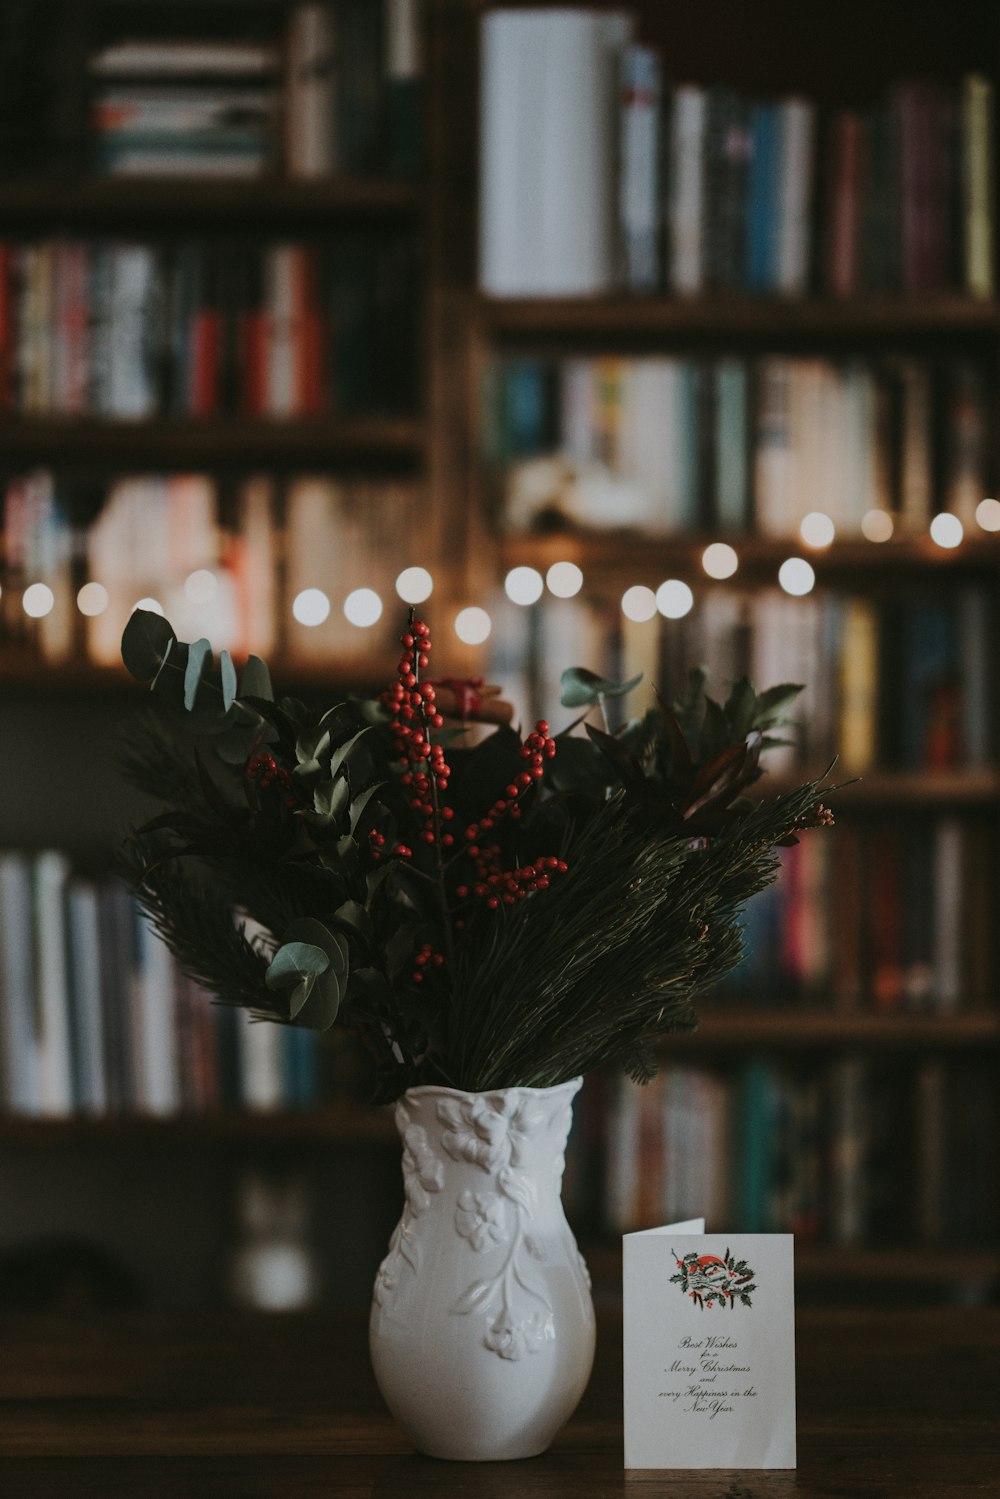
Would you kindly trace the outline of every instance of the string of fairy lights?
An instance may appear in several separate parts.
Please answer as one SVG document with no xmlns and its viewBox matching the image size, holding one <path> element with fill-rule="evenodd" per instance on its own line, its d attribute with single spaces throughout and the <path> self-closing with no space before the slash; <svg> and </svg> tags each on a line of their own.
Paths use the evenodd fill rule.
<svg viewBox="0 0 1000 1499">
<path fill-rule="evenodd" d="M 505 575 L 504 593 L 515 604 L 528 607 L 538 602 L 546 591 L 558 599 L 574 598 L 584 588 L 584 573 L 575 562 L 565 560 L 552 562 L 544 575 L 533 566 L 517 565 Z M 636 623 L 648 622 L 658 615 L 668 619 L 682 619 L 695 605 L 694 591 L 684 579 L 668 578 L 655 590 L 643 584 L 630 585 L 622 594 L 620 606 L 624 617 Z M 362 587 L 350 591 L 341 605 L 346 621 L 360 630 L 376 625 L 384 613 L 383 599 L 374 588 Z M 297 593 L 290 606 L 295 622 L 310 629 L 322 625 L 331 614 L 332 600 L 320 587 L 310 586 Z M 788 595 L 800 597 L 812 592 L 816 579 L 815 569 L 806 557 L 791 555 L 777 569 L 777 583 Z M 459 610 L 452 623 L 455 634 L 464 645 L 482 645 L 493 631 L 490 613 L 476 604 Z M 735 546 L 718 540 L 707 545 L 701 555 L 701 566 L 708 579 L 723 581 L 735 576 L 741 562 Z M 394 583 L 399 600 L 409 605 L 420 605 L 432 595 L 434 584 L 431 573 L 422 566 L 410 566 L 401 571 Z M 818 553 L 831 546 L 836 538 L 836 526 L 828 514 L 810 511 L 799 524 L 801 542 Z M 946 511 L 935 515 L 928 526 L 931 540 L 943 550 L 955 550 L 965 540 L 965 529 L 959 517 Z M 27 616 L 38 619 L 51 612 L 56 602 L 52 588 L 44 582 L 33 582 L 24 589 L 20 605 Z M 185 579 L 184 593 L 193 605 L 209 605 L 219 585 L 215 572 L 201 567 Z M 76 596 L 77 609 L 86 617 L 100 616 L 110 605 L 109 592 L 98 580 L 84 582 Z M 874 544 L 888 543 L 894 535 L 894 521 L 888 510 L 872 509 L 861 519 L 861 535 Z M 984 533 L 1000 533 L 1000 499 L 984 498 L 975 511 L 976 526 Z M 131 606 L 164 613 L 159 600 L 144 596 Z"/>
</svg>

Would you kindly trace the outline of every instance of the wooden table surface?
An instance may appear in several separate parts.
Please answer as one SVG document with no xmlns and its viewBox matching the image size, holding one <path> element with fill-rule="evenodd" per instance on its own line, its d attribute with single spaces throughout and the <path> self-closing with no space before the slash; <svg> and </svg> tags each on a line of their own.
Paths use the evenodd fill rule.
<svg viewBox="0 0 1000 1499">
<path fill-rule="evenodd" d="M 359 1319 L 228 1314 L 174 1317 L 132 1314 L 91 1320 L 0 1320 L 0 1494 L 7 1499 L 120 1499 L 396 1499 L 523 1499 L 631 1495 L 635 1499 L 767 1499 L 788 1494 L 813 1499 L 962 1499 L 1000 1495 L 1000 1309 L 800 1312 L 797 1327 L 799 1467 L 796 1472 L 623 1473 L 622 1469 L 620 1321 L 602 1318 L 594 1378 L 577 1414 L 544 1457 L 516 1463 L 450 1464 L 416 1456 L 383 1409 L 368 1367 L 364 1327 Z"/>
</svg>

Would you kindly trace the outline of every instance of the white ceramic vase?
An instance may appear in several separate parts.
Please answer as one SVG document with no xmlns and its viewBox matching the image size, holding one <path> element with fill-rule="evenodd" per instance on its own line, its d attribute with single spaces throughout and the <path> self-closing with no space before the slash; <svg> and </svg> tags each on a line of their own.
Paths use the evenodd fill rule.
<svg viewBox="0 0 1000 1499">
<path fill-rule="evenodd" d="M 595 1326 L 589 1275 L 563 1212 L 560 1193 L 576 1080 L 548 1089 L 517 1087 L 473 1094 L 435 1086 L 411 1088 L 396 1104 L 396 1120 L 403 1141 L 404 1210 L 376 1279 L 370 1325 L 371 1358 L 377 1383 L 392 1413 L 420 1452 L 458 1460 L 497 1460 L 530 1457 L 544 1450 L 575 1408 L 588 1382 L 593 1360 Z"/>
</svg>

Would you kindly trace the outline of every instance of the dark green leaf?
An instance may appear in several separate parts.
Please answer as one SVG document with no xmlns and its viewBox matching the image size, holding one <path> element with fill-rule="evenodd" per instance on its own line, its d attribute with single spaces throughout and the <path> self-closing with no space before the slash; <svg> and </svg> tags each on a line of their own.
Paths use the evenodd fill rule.
<svg viewBox="0 0 1000 1499">
<path fill-rule="evenodd" d="M 240 697 L 261 697 L 273 702 L 273 690 L 269 670 L 265 662 L 257 655 L 250 655 L 243 668 L 240 683 Z"/>
<path fill-rule="evenodd" d="M 290 941 L 278 948 L 265 974 L 265 983 L 270 990 L 284 989 L 297 984 L 304 978 L 316 978 L 330 967 L 330 960 L 326 952 L 320 947 L 304 941 Z"/>
<path fill-rule="evenodd" d="M 184 706 L 189 711 L 194 709 L 198 689 L 206 663 L 210 665 L 212 655 L 210 642 L 204 637 L 190 644 L 184 675 Z"/>
<path fill-rule="evenodd" d="M 122 659 L 128 671 L 139 681 L 148 681 L 155 677 L 166 659 L 177 637 L 169 622 L 161 615 L 153 611 L 135 609 L 131 615 L 123 633 L 121 645 Z"/>
<path fill-rule="evenodd" d="M 566 707 L 578 707 L 597 704 L 604 699 L 622 697 L 642 680 L 642 673 L 623 683 L 617 683 L 581 667 L 570 667 L 563 671 L 561 678 L 561 704 Z"/>
<path fill-rule="evenodd" d="M 782 684 L 767 689 L 758 695 L 756 726 L 765 727 L 768 722 L 774 722 L 772 715 L 780 711 L 797 697 L 803 690 L 802 684 Z"/>
<path fill-rule="evenodd" d="M 331 776 L 336 776 L 340 768 L 349 757 L 360 739 L 369 732 L 371 726 L 365 725 L 347 741 L 335 750 L 330 759 L 329 771 Z"/>
<path fill-rule="evenodd" d="M 742 740 L 754 725 L 757 698 L 749 679 L 745 676 L 732 685 L 729 695 L 724 706 L 724 711 L 731 727 L 731 732 L 733 740 Z"/>
<path fill-rule="evenodd" d="M 235 700 L 237 691 L 237 674 L 228 650 L 221 650 L 220 658 L 221 688 L 224 708 L 228 711 L 232 706 Z"/>
</svg>

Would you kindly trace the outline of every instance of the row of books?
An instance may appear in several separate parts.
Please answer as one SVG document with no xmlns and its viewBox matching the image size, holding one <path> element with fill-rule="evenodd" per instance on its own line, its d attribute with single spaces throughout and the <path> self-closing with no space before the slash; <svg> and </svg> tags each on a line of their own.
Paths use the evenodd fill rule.
<svg viewBox="0 0 1000 1499">
<path fill-rule="evenodd" d="M 483 439 L 487 458 L 502 477 L 502 521 L 513 532 L 555 526 L 608 529 L 631 528 L 652 536 L 701 531 L 791 536 L 807 512 L 824 512 L 842 534 L 858 534 L 869 511 L 884 510 L 899 532 L 924 532 L 937 509 L 948 509 L 970 527 L 993 474 L 989 414 L 992 397 L 984 365 L 967 356 L 925 361 L 906 356 L 840 360 L 770 356 L 757 359 L 656 357 L 502 361 L 493 366 L 483 386 Z"/>
<path fill-rule="evenodd" d="M 996 875 L 993 841 L 981 818 L 911 813 L 902 819 L 868 818 L 860 822 L 840 814 L 835 836 L 810 835 L 782 853 L 780 878 L 748 903 L 745 915 L 745 959 L 720 987 L 719 999 L 738 1007 L 808 1006 L 846 1012 L 942 1014 L 980 1010 L 991 1002 L 995 987 L 991 903 Z M 836 809 L 842 798 L 830 798 Z"/>
<path fill-rule="evenodd" d="M 120 666 L 120 633 L 139 599 L 154 599 L 183 639 L 208 638 L 240 659 L 251 653 L 293 661 L 345 664 L 382 655 L 389 666 L 405 608 L 394 592 L 400 570 L 426 561 L 418 531 L 419 497 L 408 484 L 293 476 L 279 480 L 260 475 L 226 481 L 200 474 L 134 475 L 97 489 L 40 470 L 9 480 L 2 497 L 0 545 L 0 641 L 51 662 L 85 658 L 100 666 Z M 342 607 L 349 594 L 360 588 L 375 590 L 383 611 L 364 628 L 349 622 Z M 292 613 L 293 600 L 308 589 L 322 590 L 329 602 L 329 615 L 304 623 Z M 26 613 L 24 590 L 42 583 L 53 595 L 46 611 Z M 94 587 L 77 602 L 77 593 L 86 582 Z"/>
<path fill-rule="evenodd" d="M 872 595 L 820 590 L 795 598 L 772 586 L 752 590 L 691 579 L 694 603 L 682 618 L 631 620 L 623 615 L 618 597 L 585 579 L 583 593 L 572 600 L 546 599 L 527 609 L 496 596 L 487 605 L 494 621 L 489 668 L 493 680 L 503 682 L 525 723 L 543 715 L 561 728 L 573 718 L 572 710 L 559 710 L 559 677 L 566 664 L 581 664 L 621 682 L 642 672 L 642 684 L 620 704 L 609 704 L 609 712 L 634 716 L 653 703 L 653 686 L 668 697 L 681 695 L 693 664 L 708 668 L 710 695 L 724 700 L 731 684 L 745 675 L 761 689 L 784 681 L 806 684 L 793 709 L 795 745 L 769 749 L 767 763 L 778 774 L 821 769 L 839 755 L 837 775 L 856 775 L 878 768 L 938 772 L 995 764 L 1000 747 L 993 695 L 993 644 L 997 627 L 995 590 L 986 582 L 967 581 L 948 589 L 888 585 Z"/>
<path fill-rule="evenodd" d="M 580 1149 L 585 1158 L 603 1148 L 604 1218 L 606 1229 L 614 1234 L 704 1214 L 709 1231 L 793 1232 L 800 1243 L 828 1242 L 844 1246 L 900 1243 L 983 1242 L 992 1230 L 995 1211 L 988 1154 L 981 1146 L 993 1129 L 994 1092 L 988 1063 L 927 1058 L 903 1067 L 896 1061 L 846 1056 L 828 1062 L 791 1066 L 758 1056 L 726 1070 L 671 1063 L 644 1089 L 623 1081 L 580 1103 Z"/>
<path fill-rule="evenodd" d="M 11 176 L 34 172 L 237 178 L 282 172 L 292 179 L 316 179 L 336 174 L 412 177 L 423 167 L 424 16 L 422 0 L 303 0 L 285 7 L 160 7 L 153 31 L 125 9 L 116 15 L 64 0 L 41 7 L 8 0 L 0 15 L 0 173 Z"/>
<path fill-rule="evenodd" d="M 211 1108 L 304 1108 L 319 1099 L 319 1055 L 316 1035 L 293 1027 L 250 1023 L 244 1014 L 210 1002 L 210 997 L 182 974 L 163 943 L 152 933 L 129 892 L 119 883 L 81 877 L 60 851 L 30 853 L 0 851 L 0 1112 L 53 1117 L 128 1112 L 162 1115 Z"/>
<path fill-rule="evenodd" d="M 583 295 L 615 288 L 693 295 L 710 291 L 797 295 L 816 289 L 835 294 L 961 290 L 981 297 L 994 294 L 994 86 L 987 76 L 969 73 L 958 87 L 906 79 L 891 86 L 884 101 L 865 111 L 847 109 L 820 121 L 815 103 L 804 98 L 752 99 L 730 89 L 665 79 L 661 52 L 635 40 L 632 18 L 618 11 L 490 11 L 483 20 L 480 280 L 493 295 Z"/>
<path fill-rule="evenodd" d="M 161 244 L 58 239 L 0 244 L 0 410 L 33 416 L 91 415 L 135 421 L 160 415 L 207 418 L 223 414 L 293 418 L 327 412 L 412 410 L 416 377 L 416 253 L 412 238 L 352 231 L 327 242 L 250 245 L 208 240 Z"/>
</svg>

